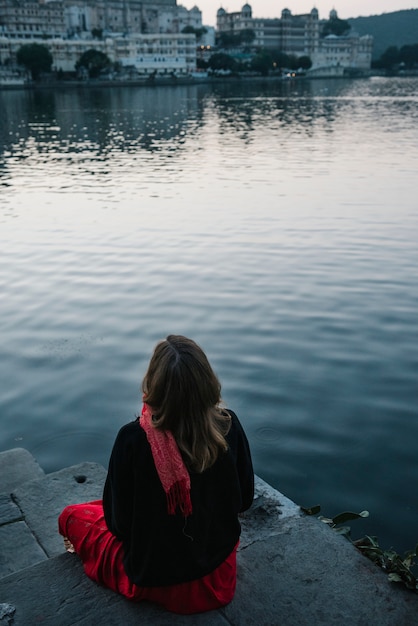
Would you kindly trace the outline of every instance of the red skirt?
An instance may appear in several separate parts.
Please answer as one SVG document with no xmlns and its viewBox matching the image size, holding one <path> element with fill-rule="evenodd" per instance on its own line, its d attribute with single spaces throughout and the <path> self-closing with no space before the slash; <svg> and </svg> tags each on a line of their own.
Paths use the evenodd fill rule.
<svg viewBox="0 0 418 626">
<path fill-rule="evenodd" d="M 223 563 L 208 575 L 196 580 L 164 587 L 140 587 L 130 581 L 125 571 L 123 563 L 123 544 L 108 530 L 104 517 L 102 500 L 67 506 L 59 517 L 59 533 L 70 540 L 83 563 L 85 572 L 92 580 L 121 594 L 130 600 L 137 601 L 145 600 L 157 603 L 169 611 L 181 614 L 192 614 L 217 609 L 229 603 L 234 595 L 236 583 L 236 547 Z"/>
</svg>

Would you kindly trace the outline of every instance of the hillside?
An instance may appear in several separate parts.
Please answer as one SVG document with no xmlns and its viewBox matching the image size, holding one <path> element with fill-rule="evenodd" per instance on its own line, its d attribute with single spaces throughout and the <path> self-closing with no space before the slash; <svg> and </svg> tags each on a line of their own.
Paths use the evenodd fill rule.
<svg viewBox="0 0 418 626">
<path fill-rule="evenodd" d="M 374 38 L 373 58 L 378 59 L 385 50 L 390 46 L 396 46 L 399 48 L 403 46 L 418 43 L 418 9 L 410 9 L 366 17 L 351 18 L 347 20 L 353 29 L 361 35 L 371 34 Z"/>
</svg>

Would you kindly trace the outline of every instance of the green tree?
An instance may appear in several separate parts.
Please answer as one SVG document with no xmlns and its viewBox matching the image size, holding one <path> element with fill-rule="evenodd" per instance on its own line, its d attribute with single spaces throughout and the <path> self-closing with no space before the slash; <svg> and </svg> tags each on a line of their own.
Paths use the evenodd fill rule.
<svg viewBox="0 0 418 626">
<path fill-rule="evenodd" d="M 288 68 L 290 67 L 290 56 L 285 53 L 279 50 L 275 50 L 271 52 L 272 57 L 274 66 L 275 67 L 279 69 Z"/>
<path fill-rule="evenodd" d="M 298 68 L 300 68 L 304 70 L 309 70 L 312 66 L 312 61 L 310 57 L 305 55 L 298 58 L 297 61 Z"/>
<path fill-rule="evenodd" d="M 266 50 L 260 50 L 253 58 L 251 61 L 251 69 L 259 73 L 263 76 L 268 76 L 269 72 L 274 66 L 274 62 L 271 53 Z"/>
<path fill-rule="evenodd" d="M 397 46 L 389 46 L 385 51 L 378 60 L 377 65 L 379 67 L 388 70 L 392 69 L 400 63 L 399 54 L 399 50 Z"/>
<path fill-rule="evenodd" d="M 324 25 L 322 31 L 322 37 L 326 37 L 328 35 L 332 34 L 338 36 L 342 36 L 346 34 L 350 31 L 351 27 L 348 21 L 335 17 L 328 20 Z"/>
<path fill-rule="evenodd" d="M 211 56 L 208 63 L 209 68 L 214 71 L 221 70 L 234 72 L 238 69 L 238 65 L 235 59 L 229 55 L 221 52 L 222 53 L 216 53 Z"/>
<path fill-rule="evenodd" d="M 288 55 L 288 68 L 291 69 L 295 70 L 298 69 L 299 65 L 298 64 L 298 57 L 295 55 Z"/>
<path fill-rule="evenodd" d="M 194 27 L 190 25 L 186 25 L 182 30 L 181 32 L 185 34 L 195 34 L 195 29 Z"/>
<path fill-rule="evenodd" d="M 19 65 L 22 65 L 30 71 L 33 80 L 38 80 L 41 73 L 50 71 L 53 62 L 53 58 L 47 46 L 36 43 L 25 44 L 20 47 L 17 53 L 17 61 Z"/>
<path fill-rule="evenodd" d="M 196 41 L 200 41 L 203 35 L 207 33 L 207 29 L 205 27 L 199 28 L 194 28 L 194 27 L 190 25 L 186 25 L 182 30 L 181 32 L 187 34 L 195 34 L 196 38 Z"/>
<path fill-rule="evenodd" d="M 198 58 L 197 59 L 196 63 L 197 69 L 207 70 L 209 66 L 209 62 L 205 61 L 204 59 Z"/>
<path fill-rule="evenodd" d="M 244 29 L 240 31 L 239 35 L 240 43 L 246 45 L 250 45 L 254 40 L 256 36 L 254 30 L 252 29 Z"/>
<path fill-rule="evenodd" d="M 232 31 L 227 32 L 223 32 L 217 33 L 216 38 L 216 42 L 219 47 L 226 49 L 231 48 L 235 48 L 243 46 L 247 46 L 251 44 L 254 40 L 256 36 L 253 29 L 243 29 L 236 33 Z"/>
<path fill-rule="evenodd" d="M 103 29 L 97 28 L 93 28 L 91 32 L 93 38 L 96 39 L 101 40 L 103 35 Z"/>
<path fill-rule="evenodd" d="M 236 47 L 240 45 L 240 36 L 231 32 L 221 32 L 216 34 L 216 42 L 219 47 L 226 49 Z"/>
<path fill-rule="evenodd" d="M 413 69 L 418 63 L 418 43 L 411 45 L 406 45 L 402 46 L 399 52 L 399 59 L 400 63 L 404 63 L 407 69 Z"/>
<path fill-rule="evenodd" d="M 98 76 L 102 71 L 111 68 L 111 62 L 108 56 L 104 53 L 95 49 L 89 49 L 81 55 L 80 59 L 75 63 L 75 69 L 78 70 L 83 67 L 88 71 L 90 78 L 94 78 Z"/>
</svg>

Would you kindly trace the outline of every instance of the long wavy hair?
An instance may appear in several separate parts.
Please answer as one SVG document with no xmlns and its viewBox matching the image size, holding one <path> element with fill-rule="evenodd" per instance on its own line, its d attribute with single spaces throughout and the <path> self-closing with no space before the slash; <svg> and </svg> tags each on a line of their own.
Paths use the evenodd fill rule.
<svg viewBox="0 0 418 626">
<path fill-rule="evenodd" d="M 202 472 L 212 466 L 218 458 L 228 447 L 225 437 L 230 429 L 231 416 L 221 408 L 221 385 L 202 349 L 192 340 L 180 335 L 170 335 L 165 339 L 157 344 L 142 383 L 143 397 L 152 409 L 154 426 L 159 429 L 168 430 L 172 433 L 187 466 L 193 471 Z"/>
</svg>

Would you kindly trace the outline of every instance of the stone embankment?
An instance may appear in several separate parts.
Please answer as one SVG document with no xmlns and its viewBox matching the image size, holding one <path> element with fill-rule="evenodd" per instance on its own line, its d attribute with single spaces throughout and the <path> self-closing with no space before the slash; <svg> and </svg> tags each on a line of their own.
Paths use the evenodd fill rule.
<svg viewBox="0 0 418 626">
<path fill-rule="evenodd" d="M 57 517 L 66 504 L 100 499 L 107 470 L 97 464 L 85 462 L 47 475 L 28 451 L 18 448 L 0 453 L 0 626 L 27 626 L 41 624 L 51 626 L 133 625 L 156 626 L 189 624 L 193 626 L 339 626 L 343 624 L 354 626 L 412 626 L 418 623 L 418 596 L 390 583 L 384 573 L 363 556 L 345 539 L 316 519 L 301 515 L 299 507 L 260 479 L 256 478 L 256 497 L 253 506 L 242 519 L 243 530 L 238 557 L 238 585 L 234 600 L 222 610 L 188 617 L 170 614 L 151 604 L 134 604 L 92 582 L 85 576 L 78 556 L 64 552 L 62 540 L 57 531 Z"/>
</svg>

